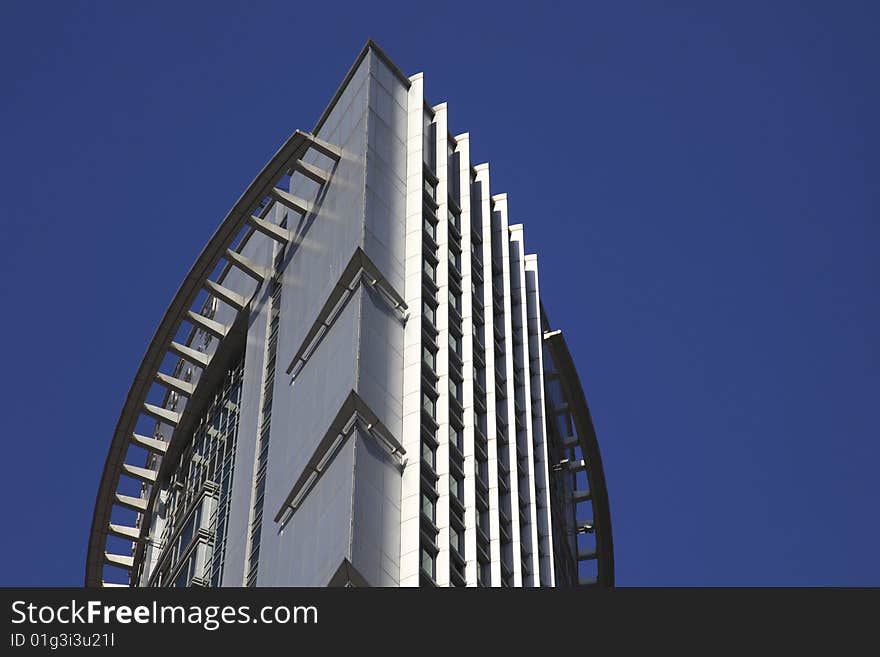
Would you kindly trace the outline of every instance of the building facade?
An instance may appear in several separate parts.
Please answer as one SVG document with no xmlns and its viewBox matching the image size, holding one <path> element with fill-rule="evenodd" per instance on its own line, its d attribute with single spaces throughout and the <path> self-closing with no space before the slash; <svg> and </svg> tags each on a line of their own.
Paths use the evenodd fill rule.
<svg viewBox="0 0 880 657">
<path fill-rule="evenodd" d="M 471 163 L 468 134 L 451 135 L 447 106 L 426 103 L 423 75 L 404 76 L 374 42 L 367 43 L 311 134 L 297 131 L 265 166 L 224 219 L 182 283 L 146 352 L 122 410 L 100 483 L 89 542 L 85 580 L 87 586 L 612 586 L 614 575 L 609 506 L 598 446 L 583 391 L 562 334 L 550 325 L 540 300 L 537 257 L 526 252 L 523 225 L 509 223 L 507 195 L 491 193 L 489 165 Z"/>
</svg>

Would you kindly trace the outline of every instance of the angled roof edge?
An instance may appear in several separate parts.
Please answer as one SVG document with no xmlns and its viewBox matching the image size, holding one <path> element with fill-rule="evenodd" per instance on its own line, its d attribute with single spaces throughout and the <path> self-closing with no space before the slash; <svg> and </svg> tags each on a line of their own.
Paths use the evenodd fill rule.
<svg viewBox="0 0 880 657">
<path fill-rule="evenodd" d="M 384 51 L 373 39 L 368 39 L 325 109 L 318 120 L 312 132 L 316 135 L 322 127 L 363 60 L 371 49 L 406 86 L 408 90 L 411 85 L 409 78 L 403 73 Z"/>
</svg>

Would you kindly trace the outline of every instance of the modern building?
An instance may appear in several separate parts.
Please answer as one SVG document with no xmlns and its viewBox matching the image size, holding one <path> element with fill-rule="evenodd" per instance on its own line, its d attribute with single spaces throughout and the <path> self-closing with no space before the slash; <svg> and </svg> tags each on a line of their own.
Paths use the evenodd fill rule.
<svg viewBox="0 0 880 657">
<path fill-rule="evenodd" d="M 541 304 L 537 257 L 526 252 L 523 225 L 509 223 L 507 196 L 491 191 L 489 165 L 471 163 L 468 134 L 451 135 L 447 106 L 426 103 L 423 75 L 405 76 L 374 42 L 367 43 L 311 133 L 296 131 L 262 169 L 221 223 L 183 280 L 146 351 L 119 418 L 99 488 L 89 542 L 85 581 L 87 586 L 539 586 L 614 585 L 610 512 L 599 451 L 584 394 L 562 333 L 552 327 Z"/>
</svg>

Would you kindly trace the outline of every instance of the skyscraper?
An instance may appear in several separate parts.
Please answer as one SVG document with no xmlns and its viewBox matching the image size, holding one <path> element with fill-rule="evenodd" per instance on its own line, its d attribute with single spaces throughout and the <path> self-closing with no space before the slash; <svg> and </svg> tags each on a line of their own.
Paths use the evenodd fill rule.
<svg viewBox="0 0 880 657">
<path fill-rule="evenodd" d="M 86 584 L 148 586 L 535 586 L 614 585 L 609 507 L 599 451 L 583 391 L 561 332 L 550 325 L 540 300 L 537 256 L 526 253 L 523 225 L 509 225 L 507 195 L 491 193 L 488 164 L 471 164 L 468 134 L 450 135 L 446 104 L 431 106 L 425 101 L 423 75 L 405 76 L 374 42 L 367 43 L 311 133 L 296 131 L 256 176 L 197 258 L 162 319 L 133 382 L 113 437 L 97 497 L 86 565 Z"/>
</svg>

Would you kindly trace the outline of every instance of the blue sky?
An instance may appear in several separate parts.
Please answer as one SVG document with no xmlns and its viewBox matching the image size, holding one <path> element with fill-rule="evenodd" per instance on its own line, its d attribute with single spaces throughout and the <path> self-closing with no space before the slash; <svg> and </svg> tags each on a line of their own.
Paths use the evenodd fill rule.
<svg viewBox="0 0 880 657">
<path fill-rule="evenodd" d="M 376 39 L 405 73 L 425 72 L 428 98 L 449 103 L 452 132 L 470 131 L 475 161 L 491 161 L 493 192 L 508 191 L 512 221 L 524 222 L 527 248 L 539 254 L 542 294 L 553 323 L 565 330 L 599 433 L 611 500 L 619 585 L 880 585 L 878 509 L 880 334 L 878 243 L 880 10 L 875 3 L 745 2 L 497 3 L 416 3 L 33 3 L 0 3 L 0 201 L 3 376 L 2 539 L 0 543 L 0 585 L 81 585 L 94 497 L 118 412 L 153 331 L 194 258 L 246 185 L 292 131 L 311 128 L 368 36 Z"/>
</svg>

